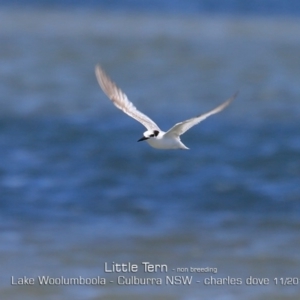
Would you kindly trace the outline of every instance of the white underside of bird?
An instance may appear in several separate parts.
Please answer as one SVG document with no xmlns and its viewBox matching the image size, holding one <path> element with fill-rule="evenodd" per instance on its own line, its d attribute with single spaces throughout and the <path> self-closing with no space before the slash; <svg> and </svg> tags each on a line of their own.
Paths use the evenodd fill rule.
<svg viewBox="0 0 300 300">
<path fill-rule="evenodd" d="M 220 105 L 208 112 L 182 122 L 176 124 L 166 132 L 162 131 L 154 121 L 138 110 L 122 91 L 106 74 L 99 64 L 95 66 L 95 71 L 98 82 L 103 91 L 114 104 L 118 108 L 128 115 L 136 120 L 145 126 L 147 130 L 143 133 L 143 137 L 137 141 L 147 141 L 150 146 L 157 149 L 189 149 L 180 141 L 180 136 L 192 127 L 204 120 L 208 117 L 221 111 L 229 105 L 236 97 L 237 93 Z"/>
</svg>

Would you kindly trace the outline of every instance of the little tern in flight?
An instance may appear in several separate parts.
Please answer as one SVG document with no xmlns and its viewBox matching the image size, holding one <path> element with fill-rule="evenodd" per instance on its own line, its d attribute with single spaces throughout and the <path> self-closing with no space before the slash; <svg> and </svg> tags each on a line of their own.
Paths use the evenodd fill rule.
<svg viewBox="0 0 300 300">
<path fill-rule="evenodd" d="M 236 98 L 237 94 L 236 93 L 226 101 L 212 110 L 208 112 L 176 124 L 166 132 L 162 131 L 154 121 L 138 110 L 122 91 L 106 74 L 99 64 L 95 66 L 95 71 L 98 82 L 103 91 L 114 104 L 118 108 L 128 115 L 136 120 L 146 127 L 147 131 L 144 132 L 142 138 L 137 142 L 146 140 L 151 147 L 159 149 L 189 149 L 180 141 L 180 136 L 192 127 L 208 117 L 221 111 L 225 108 Z"/>
</svg>

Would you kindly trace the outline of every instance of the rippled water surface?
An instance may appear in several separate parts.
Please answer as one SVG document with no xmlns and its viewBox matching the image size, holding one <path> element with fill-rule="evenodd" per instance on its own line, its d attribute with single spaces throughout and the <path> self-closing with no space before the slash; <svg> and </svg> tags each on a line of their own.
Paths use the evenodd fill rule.
<svg viewBox="0 0 300 300">
<path fill-rule="evenodd" d="M 267 299 L 284 300 L 299 299 L 300 281 L 291 285 L 275 284 L 274 278 L 299 277 L 300 179 L 300 125 L 299 121 L 300 67 L 300 23 L 295 19 L 282 18 L 131 14 L 112 14 L 102 11 L 17 10 L 5 9 L 0 12 L 0 227 L 0 299 L 200 299 Z M 188 131 L 182 138 L 190 151 L 161 151 L 150 148 L 146 143 L 137 143 L 145 128 L 116 109 L 99 89 L 94 74 L 94 67 L 99 61 L 135 104 L 165 129 L 178 122 L 211 109 L 239 90 L 239 97 L 227 109 Z M 104 273 L 104 262 L 167 264 L 168 272 L 124 274 L 130 276 L 163 278 L 183 274 L 172 271 L 182 267 L 217 268 L 217 273 L 183 273 L 194 278 L 191 285 L 168 286 L 164 283 L 160 286 L 124 285 L 116 284 L 118 274 Z M 115 282 L 104 285 L 41 285 L 23 286 L 11 284 L 12 276 L 16 278 L 26 276 L 37 280 L 38 276 L 91 278 L 99 276 Z M 243 284 L 204 285 L 203 280 L 211 277 L 218 278 L 242 278 Z M 271 283 L 261 286 L 243 283 L 250 276 L 269 279 Z"/>
</svg>

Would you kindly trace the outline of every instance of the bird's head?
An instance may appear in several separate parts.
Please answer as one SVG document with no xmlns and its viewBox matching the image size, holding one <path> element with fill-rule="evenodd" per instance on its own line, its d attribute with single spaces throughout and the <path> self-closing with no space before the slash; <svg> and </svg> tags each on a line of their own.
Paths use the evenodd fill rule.
<svg viewBox="0 0 300 300">
<path fill-rule="evenodd" d="M 147 130 L 149 131 L 145 131 L 143 134 L 143 137 L 138 140 L 138 142 L 143 141 L 148 139 L 157 137 L 159 133 L 159 131 L 157 130 Z"/>
</svg>

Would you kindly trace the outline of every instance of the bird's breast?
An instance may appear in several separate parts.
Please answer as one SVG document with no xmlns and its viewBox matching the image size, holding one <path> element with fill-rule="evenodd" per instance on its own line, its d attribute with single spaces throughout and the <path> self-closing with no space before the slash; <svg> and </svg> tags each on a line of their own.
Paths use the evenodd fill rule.
<svg viewBox="0 0 300 300">
<path fill-rule="evenodd" d="M 152 138 L 147 140 L 148 144 L 154 148 L 161 149 L 176 149 L 181 148 L 180 145 L 181 144 L 179 140 L 173 138 L 169 138 L 163 137 L 161 138 Z"/>
</svg>

